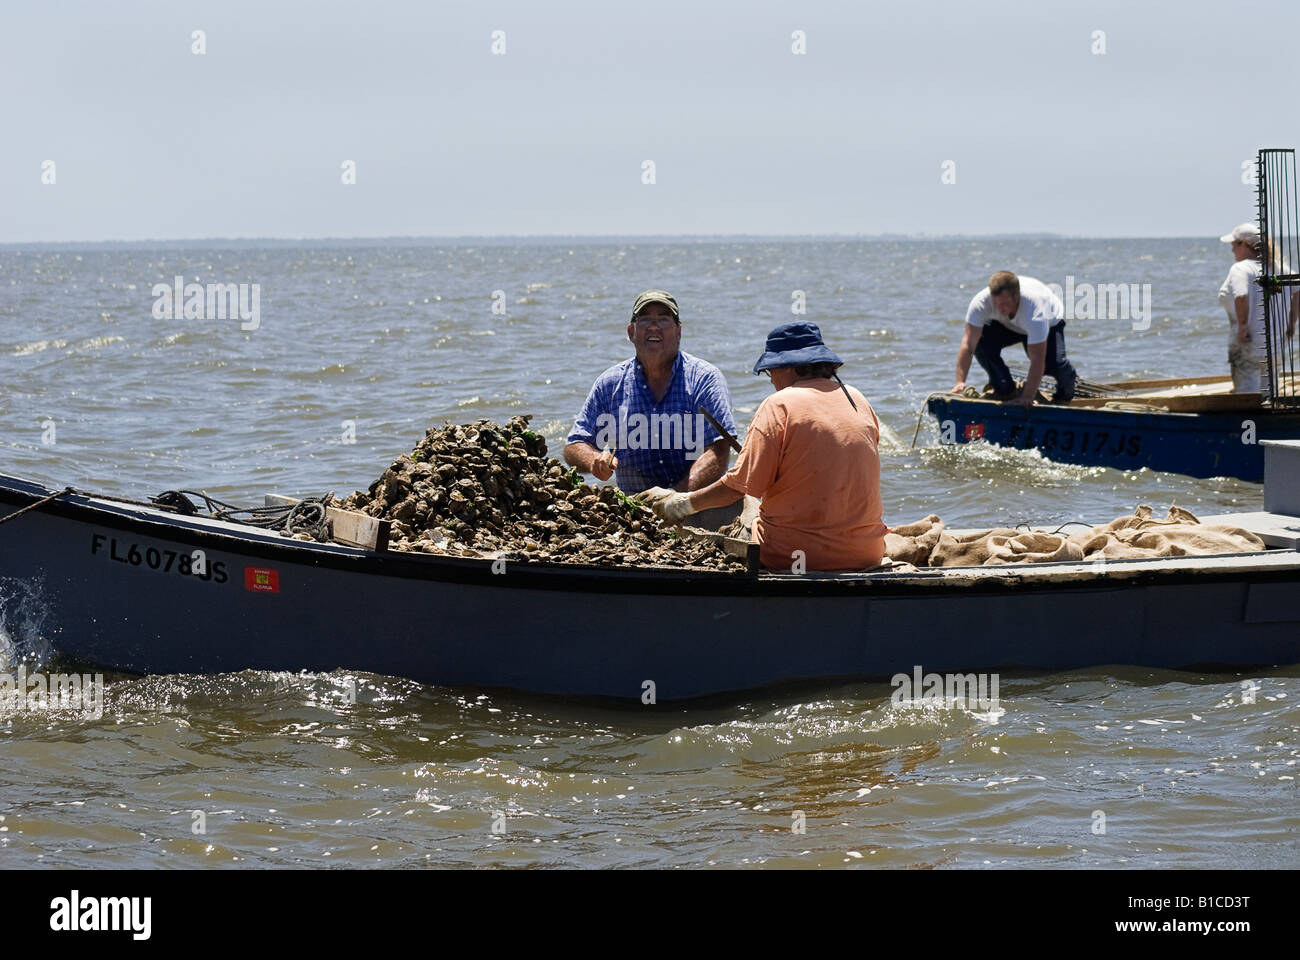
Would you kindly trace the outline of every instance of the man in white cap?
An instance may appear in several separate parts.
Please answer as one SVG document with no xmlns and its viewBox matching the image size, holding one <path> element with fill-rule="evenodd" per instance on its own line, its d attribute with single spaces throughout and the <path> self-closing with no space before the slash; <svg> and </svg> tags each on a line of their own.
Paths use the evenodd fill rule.
<svg viewBox="0 0 1300 960">
<path fill-rule="evenodd" d="M 1254 223 L 1243 223 L 1219 239 L 1230 244 L 1235 260 L 1220 290 L 1218 300 L 1228 314 L 1230 326 L 1228 357 L 1235 393 L 1261 394 L 1261 365 L 1265 360 L 1263 290 L 1258 282 L 1261 272 L 1259 258 L 1260 232 Z"/>
</svg>

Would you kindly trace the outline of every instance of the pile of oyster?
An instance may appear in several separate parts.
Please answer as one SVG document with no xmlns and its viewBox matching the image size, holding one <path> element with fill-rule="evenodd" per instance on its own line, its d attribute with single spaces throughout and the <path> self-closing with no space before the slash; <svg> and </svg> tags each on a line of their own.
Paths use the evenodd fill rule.
<svg viewBox="0 0 1300 960">
<path fill-rule="evenodd" d="M 727 555 L 710 541 L 692 538 L 666 525 L 611 486 L 593 487 L 583 483 L 581 474 L 548 457 L 545 439 L 529 429 L 529 417 L 517 416 L 504 426 L 489 420 L 431 428 L 411 453 L 400 456 L 366 492 L 354 492 L 340 506 L 393 521 L 389 549 L 458 556 L 527 559 L 591 565 L 648 565 L 744 571 L 744 563 Z"/>
</svg>

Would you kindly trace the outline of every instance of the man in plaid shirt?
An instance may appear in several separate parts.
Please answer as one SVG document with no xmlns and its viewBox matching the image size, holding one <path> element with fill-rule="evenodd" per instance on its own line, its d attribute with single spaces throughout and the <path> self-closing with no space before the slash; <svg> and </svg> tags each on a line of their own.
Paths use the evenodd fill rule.
<svg viewBox="0 0 1300 960">
<path fill-rule="evenodd" d="M 662 290 L 647 290 L 636 299 L 626 335 L 636 348 L 636 356 L 605 371 L 597 378 L 566 441 L 563 456 L 567 463 L 604 481 L 617 473 L 618 487 L 632 494 L 656 485 L 684 492 L 706 487 L 723 475 L 728 465 L 728 444 L 698 411 L 701 405 L 734 436 L 735 428 L 727 384 L 717 367 L 679 350 L 681 335 L 678 305 L 672 295 Z"/>
</svg>

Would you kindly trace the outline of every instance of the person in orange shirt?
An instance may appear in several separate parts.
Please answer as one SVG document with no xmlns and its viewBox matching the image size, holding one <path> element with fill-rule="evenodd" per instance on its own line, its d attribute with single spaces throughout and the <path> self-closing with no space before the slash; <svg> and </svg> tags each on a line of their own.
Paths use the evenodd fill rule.
<svg viewBox="0 0 1300 960">
<path fill-rule="evenodd" d="M 701 510 L 728 505 L 748 494 L 762 499 L 754 533 L 763 565 L 769 569 L 821 571 L 858 570 L 879 566 L 884 556 L 884 537 L 888 530 L 882 519 L 878 446 L 881 427 L 873 410 L 861 392 L 842 384 L 836 372 L 843 362 L 824 344 L 819 328 L 811 322 L 799 321 L 780 325 L 768 335 L 766 349 L 754 367 L 755 375 L 767 371 L 776 392 L 762 402 L 750 425 L 742 451 L 733 467 L 722 478 L 699 490 L 683 494 L 655 486 L 636 496 L 662 519 L 676 523 Z"/>
</svg>

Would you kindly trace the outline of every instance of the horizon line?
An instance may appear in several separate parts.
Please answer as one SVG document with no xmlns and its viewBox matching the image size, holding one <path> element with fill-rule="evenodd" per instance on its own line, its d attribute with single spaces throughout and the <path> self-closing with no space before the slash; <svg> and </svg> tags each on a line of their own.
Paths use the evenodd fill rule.
<svg viewBox="0 0 1300 960">
<path fill-rule="evenodd" d="M 291 237 L 286 236 L 145 238 L 135 239 L 0 241 L 0 249 L 22 247 L 160 245 L 209 245 L 260 244 L 293 245 L 401 242 L 438 243 L 544 241 L 556 242 L 663 241 L 776 240 L 795 241 L 844 240 L 895 240 L 918 241 L 932 240 L 1039 239 L 1080 240 L 1218 240 L 1218 236 L 1185 234 L 1141 235 L 1069 234 L 1039 231 L 1024 232 L 954 233 L 803 233 L 723 233 L 645 234 L 596 233 L 588 234 L 518 234 L 392 235 Z"/>
</svg>

